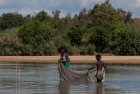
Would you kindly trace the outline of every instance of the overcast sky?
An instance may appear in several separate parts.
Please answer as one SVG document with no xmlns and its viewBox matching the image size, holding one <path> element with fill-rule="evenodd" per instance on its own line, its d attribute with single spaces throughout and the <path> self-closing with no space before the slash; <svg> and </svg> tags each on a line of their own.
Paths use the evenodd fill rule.
<svg viewBox="0 0 140 94">
<path fill-rule="evenodd" d="M 56 10 L 61 10 L 61 16 L 65 16 L 68 13 L 74 14 L 79 12 L 80 10 L 84 8 L 89 9 L 93 8 L 96 3 L 101 3 L 105 1 L 106 0 L 0 0 L 0 14 L 10 12 L 16 12 L 24 14 L 24 15 L 29 14 L 36 14 L 38 11 L 43 10 L 47 11 L 50 15 L 51 13 L 51 11 Z M 121 8 L 125 10 L 130 11 L 133 13 L 133 17 L 140 17 L 140 0 L 110 0 L 111 4 L 116 8 Z"/>
</svg>

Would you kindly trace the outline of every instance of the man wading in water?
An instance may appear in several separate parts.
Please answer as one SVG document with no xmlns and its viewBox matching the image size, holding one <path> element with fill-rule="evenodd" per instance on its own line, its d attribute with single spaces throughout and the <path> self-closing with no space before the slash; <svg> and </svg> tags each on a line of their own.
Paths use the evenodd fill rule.
<svg viewBox="0 0 140 94">
<path fill-rule="evenodd" d="M 101 61 L 102 56 L 100 55 L 102 54 L 97 54 L 96 57 L 97 62 L 96 60 L 96 72 L 97 71 L 95 76 L 97 80 L 97 82 L 104 82 L 105 78 L 105 70 L 106 66 L 103 61 Z M 95 67 L 93 67 L 88 70 L 90 70 L 94 68 L 95 68 Z"/>
</svg>

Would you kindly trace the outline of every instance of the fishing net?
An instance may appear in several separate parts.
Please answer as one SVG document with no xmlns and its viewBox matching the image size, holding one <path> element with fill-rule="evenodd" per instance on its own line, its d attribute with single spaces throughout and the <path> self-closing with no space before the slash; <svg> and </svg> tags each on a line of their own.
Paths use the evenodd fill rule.
<svg viewBox="0 0 140 94">
<path fill-rule="evenodd" d="M 68 68 L 67 68 L 61 63 L 59 63 L 58 65 L 59 75 L 60 73 L 60 78 L 67 81 L 82 81 L 95 82 L 94 78 L 95 74 L 95 69 L 92 69 L 88 71 L 76 71 L 72 69 Z"/>
</svg>

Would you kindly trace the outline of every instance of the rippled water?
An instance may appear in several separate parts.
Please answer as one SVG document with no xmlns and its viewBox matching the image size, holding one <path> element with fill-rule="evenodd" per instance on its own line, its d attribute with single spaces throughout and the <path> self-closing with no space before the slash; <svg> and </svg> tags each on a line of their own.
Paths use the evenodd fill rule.
<svg viewBox="0 0 140 94">
<path fill-rule="evenodd" d="M 58 68 L 56 64 L 36 64 L 38 63 L 33 64 L 29 63 L 28 64 L 18 63 L 20 64 L 14 63 L 0 63 L 0 94 L 140 94 L 140 66 L 132 65 L 109 65 L 107 70 L 106 73 L 106 82 L 103 84 L 90 83 L 82 82 L 71 82 L 60 81 L 59 79 Z M 85 64 L 79 65 L 71 65 L 78 70 L 85 70 L 92 66 L 91 65 Z"/>
</svg>

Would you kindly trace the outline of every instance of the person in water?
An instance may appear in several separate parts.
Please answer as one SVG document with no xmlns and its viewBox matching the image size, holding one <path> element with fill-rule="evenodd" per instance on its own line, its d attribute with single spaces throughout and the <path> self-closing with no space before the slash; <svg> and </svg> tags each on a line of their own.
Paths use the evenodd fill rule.
<svg viewBox="0 0 140 94">
<path fill-rule="evenodd" d="M 67 68 L 70 68 L 70 59 L 68 55 L 66 47 L 60 47 L 58 50 L 61 55 L 60 54 L 60 59 L 58 61 L 63 64 L 65 64 L 63 65 Z"/>
<path fill-rule="evenodd" d="M 106 66 L 103 61 L 101 61 L 102 56 L 100 55 L 102 54 L 97 54 L 95 57 L 97 61 L 96 60 L 96 75 L 95 76 L 97 80 L 97 82 L 104 82 L 105 78 L 105 70 Z M 91 71 L 90 70 L 95 68 L 94 66 L 92 67 L 87 71 Z"/>
<path fill-rule="evenodd" d="M 106 66 L 103 61 L 101 61 L 102 56 L 100 55 L 102 54 L 97 54 L 96 57 L 96 61 L 97 59 L 96 64 L 96 68 L 97 72 L 95 76 L 97 80 L 97 82 L 104 82 L 105 78 L 105 70 Z"/>
</svg>

